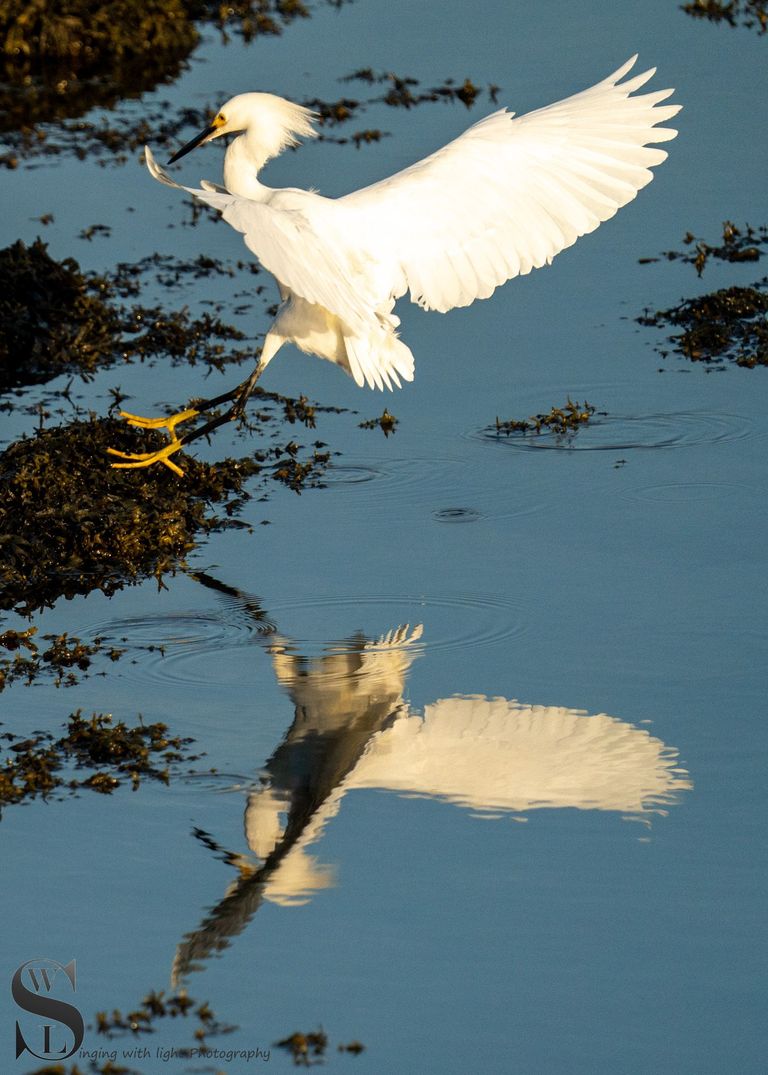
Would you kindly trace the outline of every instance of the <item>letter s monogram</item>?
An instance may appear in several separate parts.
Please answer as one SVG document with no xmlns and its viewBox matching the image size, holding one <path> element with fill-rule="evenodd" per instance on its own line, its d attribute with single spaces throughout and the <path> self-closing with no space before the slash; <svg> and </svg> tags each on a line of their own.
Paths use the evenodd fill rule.
<svg viewBox="0 0 768 1075">
<path fill-rule="evenodd" d="M 25 1040 L 18 1022 L 16 1022 L 16 1059 L 26 1050 L 39 1059 L 65 1059 L 73 1054 L 81 1045 L 84 1035 L 84 1023 L 79 1010 L 71 1004 L 40 994 L 41 987 L 49 994 L 58 971 L 63 971 L 75 991 L 76 987 L 75 959 L 64 966 L 54 960 L 29 960 L 16 969 L 12 979 L 11 990 L 13 999 L 18 1006 L 31 1014 L 41 1016 L 52 1022 L 43 1025 L 44 1037 L 44 1053 L 36 1053 Z M 65 1025 L 74 1036 L 74 1045 L 66 1052 L 66 1046 L 58 1051 L 52 1050 L 50 1042 L 51 1025 L 54 1021 Z M 25 968 L 30 968 L 29 976 L 35 991 L 27 988 L 22 979 Z M 54 968 L 53 976 L 49 978 L 48 967 Z"/>
</svg>

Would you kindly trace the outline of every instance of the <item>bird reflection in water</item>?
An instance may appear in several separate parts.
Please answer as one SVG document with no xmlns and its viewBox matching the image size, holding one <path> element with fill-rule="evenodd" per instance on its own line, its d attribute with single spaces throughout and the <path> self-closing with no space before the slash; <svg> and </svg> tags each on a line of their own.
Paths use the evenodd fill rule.
<svg viewBox="0 0 768 1075">
<path fill-rule="evenodd" d="M 406 679 L 413 660 L 422 653 L 422 628 L 404 625 L 373 641 L 360 634 L 313 657 L 300 656 L 280 635 L 265 638 L 276 677 L 296 708 L 293 722 L 248 795 L 244 818 L 245 836 L 253 857 L 224 851 L 204 832 L 196 835 L 238 870 L 238 877 L 198 929 L 187 936 L 177 950 L 173 975 L 175 984 L 243 930 L 264 899 L 286 906 L 306 903 L 314 893 L 334 884 L 334 872 L 308 851 L 338 811 L 345 794 L 356 789 L 387 789 L 403 795 L 437 798 L 484 816 L 510 815 L 521 818 L 534 809 L 563 808 L 610 811 L 645 820 L 677 801 L 679 794 L 692 786 L 674 750 L 644 730 L 610 716 L 560 707 L 523 705 L 517 701 L 476 695 L 442 698 L 416 714 L 404 699 Z M 197 576 L 200 581 L 243 603 L 243 596 L 207 576 Z M 258 609 L 251 599 L 244 607 Z"/>
</svg>

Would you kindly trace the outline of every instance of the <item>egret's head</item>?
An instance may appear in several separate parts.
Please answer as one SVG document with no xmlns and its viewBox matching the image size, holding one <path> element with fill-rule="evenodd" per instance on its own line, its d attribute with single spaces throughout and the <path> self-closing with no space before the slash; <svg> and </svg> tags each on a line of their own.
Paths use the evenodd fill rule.
<svg viewBox="0 0 768 1075">
<path fill-rule="evenodd" d="M 310 110 L 274 95 L 265 93 L 253 92 L 238 95 L 232 98 L 220 108 L 210 125 L 183 147 L 170 159 L 169 164 L 173 164 L 196 147 L 225 134 L 246 133 L 258 141 L 267 157 L 273 156 L 288 146 L 296 144 L 299 137 L 314 137 L 316 133 L 312 125 L 315 114 Z"/>
</svg>

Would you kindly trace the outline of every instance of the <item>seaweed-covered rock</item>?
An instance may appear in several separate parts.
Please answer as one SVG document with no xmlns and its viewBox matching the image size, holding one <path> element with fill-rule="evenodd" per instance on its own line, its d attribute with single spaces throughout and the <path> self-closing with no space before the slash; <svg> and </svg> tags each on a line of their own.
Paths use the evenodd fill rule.
<svg viewBox="0 0 768 1075">
<path fill-rule="evenodd" d="M 38 239 L 29 248 L 20 240 L 0 252 L 0 392 L 19 384 L 41 382 L 73 369 L 92 371 L 112 356 L 120 324 L 118 315 L 91 287 L 74 259 L 67 258 L 59 263 L 48 254 L 46 244 Z"/>
<path fill-rule="evenodd" d="M 175 570 L 194 544 L 195 533 L 227 524 L 207 514 L 207 504 L 229 502 L 229 511 L 236 510 L 244 479 L 262 468 L 255 460 L 227 460 L 215 466 L 184 457 L 185 481 L 181 482 L 163 467 L 127 472 L 109 468 L 106 447 L 117 444 L 131 451 L 161 446 L 165 438 L 132 429 L 116 419 L 76 422 L 64 427 L 45 430 L 15 443 L 0 454 L 0 609 L 15 608 L 24 614 L 53 603 L 60 596 L 72 597 L 98 588 L 109 595 L 129 583 Z"/>
<path fill-rule="evenodd" d="M 86 376 L 113 362 L 164 356 L 175 362 L 204 362 L 216 368 L 254 356 L 254 346 L 236 350 L 229 345 L 246 339 L 242 331 L 207 312 L 194 319 L 186 309 L 168 310 L 160 306 L 145 307 L 137 302 L 124 306 L 117 299 L 138 296 L 140 289 L 139 277 L 152 262 L 150 258 L 134 266 L 122 264 L 109 276 L 82 272 L 75 258 L 53 259 L 39 238 L 28 247 L 20 240 L 0 251 L 0 393 L 21 385 L 45 382 L 63 373 L 77 373 Z M 209 258 L 203 265 L 199 259 L 188 264 L 175 262 L 173 275 L 164 282 L 170 287 L 183 273 L 197 275 L 227 271 L 226 266 Z"/>
<path fill-rule="evenodd" d="M 260 485 L 276 482 L 298 492 L 319 485 L 332 456 L 318 440 L 308 449 L 293 441 L 275 445 L 271 414 L 261 411 L 250 425 L 268 435 L 268 443 L 243 459 L 226 459 L 213 465 L 180 453 L 173 458 L 184 465 L 182 481 L 163 466 L 124 470 L 110 468 L 107 447 L 130 451 L 152 451 L 168 443 L 162 433 L 136 429 L 116 419 L 77 421 L 65 426 L 42 430 L 9 446 L 0 456 L 0 610 L 11 609 L 26 615 L 59 599 L 98 590 L 110 595 L 130 583 L 176 571 L 200 535 L 216 529 L 247 526 L 233 517 L 251 495 L 244 487 L 246 479 L 260 474 Z M 314 408 L 307 414 L 301 401 L 283 401 L 287 419 L 314 422 Z M 208 512 L 211 504 L 223 505 L 222 518 Z"/>
</svg>

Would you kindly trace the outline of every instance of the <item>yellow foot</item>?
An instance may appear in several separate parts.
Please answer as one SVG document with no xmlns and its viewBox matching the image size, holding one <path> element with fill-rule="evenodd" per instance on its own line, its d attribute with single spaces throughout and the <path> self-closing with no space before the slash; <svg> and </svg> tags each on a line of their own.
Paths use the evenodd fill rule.
<svg viewBox="0 0 768 1075">
<path fill-rule="evenodd" d="M 173 439 L 175 427 L 179 424 L 199 415 L 199 411 L 192 408 L 167 416 L 155 418 L 148 418 L 132 414 L 121 410 L 119 415 L 131 425 L 140 428 L 155 429 L 166 428 Z"/>
<path fill-rule="evenodd" d="M 130 453 L 107 447 L 107 453 L 127 461 L 110 464 L 114 468 L 140 468 L 149 466 L 155 463 L 160 462 L 167 466 L 179 476 L 184 477 L 184 471 L 168 457 L 182 447 L 180 440 L 174 439 L 167 445 L 157 451 L 145 453 Z"/>
</svg>

